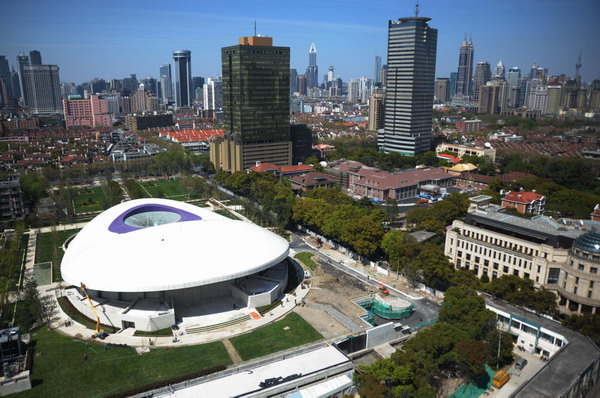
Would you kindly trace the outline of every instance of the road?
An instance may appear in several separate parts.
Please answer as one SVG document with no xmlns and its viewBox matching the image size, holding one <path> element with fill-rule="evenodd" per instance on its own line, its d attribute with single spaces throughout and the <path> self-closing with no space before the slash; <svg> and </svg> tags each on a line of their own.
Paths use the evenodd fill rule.
<svg viewBox="0 0 600 398">
<path fill-rule="evenodd" d="M 386 284 L 386 288 L 395 294 L 410 302 L 414 305 L 415 311 L 410 317 L 401 321 L 401 323 L 414 329 L 418 324 L 430 321 L 438 318 L 441 307 L 439 304 L 426 298 L 420 298 L 416 299 L 409 296 L 405 293 Z M 345 265 L 341 263 L 321 252 L 312 248 L 312 247 L 302 240 L 300 236 L 295 233 L 291 235 L 290 248 L 297 252 L 308 251 L 318 256 L 322 261 L 331 265 L 340 271 L 345 273 L 359 280 L 364 283 L 373 287 L 373 291 L 379 289 L 379 282 L 351 267 Z"/>
</svg>

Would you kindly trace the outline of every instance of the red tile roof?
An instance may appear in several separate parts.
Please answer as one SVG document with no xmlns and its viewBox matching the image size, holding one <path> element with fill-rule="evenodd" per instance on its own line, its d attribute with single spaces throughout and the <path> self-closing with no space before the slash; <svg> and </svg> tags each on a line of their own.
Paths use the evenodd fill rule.
<svg viewBox="0 0 600 398">
<path fill-rule="evenodd" d="M 277 171 L 281 171 L 281 167 L 276 165 L 272 163 L 260 163 L 259 165 L 250 167 L 250 170 L 257 172 Z"/>
<path fill-rule="evenodd" d="M 527 204 L 540 199 L 544 198 L 544 195 L 536 194 L 538 193 L 524 191 L 520 192 L 516 191 L 509 191 L 508 194 L 501 200 L 511 202 Z"/>
<path fill-rule="evenodd" d="M 292 172 L 299 172 L 303 171 L 305 172 L 309 172 L 313 171 L 313 167 L 310 165 L 289 165 L 287 166 L 282 166 L 280 169 L 283 174 L 289 173 Z"/>
</svg>

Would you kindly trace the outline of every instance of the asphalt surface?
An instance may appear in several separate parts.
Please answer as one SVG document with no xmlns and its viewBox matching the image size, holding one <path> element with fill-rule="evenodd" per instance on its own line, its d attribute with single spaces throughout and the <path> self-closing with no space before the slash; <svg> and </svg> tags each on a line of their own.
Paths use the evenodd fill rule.
<svg viewBox="0 0 600 398">
<path fill-rule="evenodd" d="M 395 294 L 410 302 L 414 305 L 415 310 L 410 317 L 399 321 L 404 325 L 406 325 L 414 329 L 420 323 L 431 321 L 438 318 L 442 307 L 437 303 L 426 298 L 421 298 L 415 299 L 409 296 L 405 293 L 390 286 L 385 287 Z M 303 241 L 296 233 L 291 235 L 290 247 L 298 252 L 307 251 L 316 255 L 325 263 L 332 266 L 338 270 L 368 285 L 373 287 L 373 291 L 377 291 L 380 283 L 352 268 L 338 262 L 319 251 L 314 249 Z"/>
</svg>

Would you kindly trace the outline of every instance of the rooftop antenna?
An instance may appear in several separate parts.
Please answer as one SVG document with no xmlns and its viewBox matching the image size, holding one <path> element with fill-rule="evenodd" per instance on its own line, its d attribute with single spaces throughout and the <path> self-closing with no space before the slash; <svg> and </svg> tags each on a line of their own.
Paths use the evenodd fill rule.
<svg viewBox="0 0 600 398">
<path fill-rule="evenodd" d="M 418 17 L 420 11 L 419 6 L 418 0 L 417 0 L 415 8 L 415 16 Z"/>
<path fill-rule="evenodd" d="M 255 38 L 257 34 L 256 31 L 257 31 L 256 26 L 256 19 L 254 22 L 254 34 Z"/>
</svg>

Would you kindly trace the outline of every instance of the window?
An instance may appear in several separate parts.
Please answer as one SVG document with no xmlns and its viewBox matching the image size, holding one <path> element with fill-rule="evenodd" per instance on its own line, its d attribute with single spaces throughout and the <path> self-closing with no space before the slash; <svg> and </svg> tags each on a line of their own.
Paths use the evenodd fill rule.
<svg viewBox="0 0 600 398">
<path fill-rule="evenodd" d="M 513 270 L 513 274 L 516 276 L 519 276 L 519 270 L 515 270 L 517 269 Z"/>
<path fill-rule="evenodd" d="M 589 287 L 591 290 L 594 286 L 594 281 L 590 281 L 589 283 Z"/>
<path fill-rule="evenodd" d="M 460 251 L 457 251 L 457 255 L 458 257 L 462 257 L 463 255 L 462 251 L 458 250 Z"/>
<path fill-rule="evenodd" d="M 595 267 L 591 267 L 590 269 L 590 273 L 593 274 L 597 274 L 598 269 Z"/>
<path fill-rule="evenodd" d="M 480 257 L 478 256 L 475 257 L 475 262 L 479 264 L 480 262 Z"/>
<path fill-rule="evenodd" d="M 462 259 L 461 261 L 461 259 L 457 259 L 456 262 L 458 268 L 462 267 L 461 266 Z"/>
<path fill-rule="evenodd" d="M 591 290 L 589 290 L 588 293 L 587 297 L 589 298 L 593 297 L 592 296 L 593 291 Z"/>
<path fill-rule="evenodd" d="M 576 277 L 575 281 L 575 285 L 578 285 L 580 278 L 578 277 Z"/>
<path fill-rule="evenodd" d="M 508 274 L 509 273 L 509 269 L 508 266 L 504 266 L 503 268 L 503 272 Z"/>
<path fill-rule="evenodd" d="M 493 265 L 494 270 L 498 270 L 499 268 L 499 264 L 495 262 Z"/>
<path fill-rule="evenodd" d="M 471 255 L 472 254 L 468 253 L 466 255 L 466 260 L 471 260 Z"/>
<path fill-rule="evenodd" d="M 578 266 L 578 270 L 580 271 L 584 271 L 584 264 L 581 264 L 581 262 Z"/>
<path fill-rule="evenodd" d="M 521 327 L 521 323 L 519 321 L 513 320 L 512 323 L 512 327 L 517 328 L 515 329 L 520 329 Z"/>
<path fill-rule="evenodd" d="M 489 260 L 485 259 L 484 262 L 484 266 L 489 266 Z"/>
<path fill-rule="evenodd" d="M 496 279 L 498 275 L 497 271 L 493 271 L 492 278 L 495 279 Z"/>
<path fill-rule="evenodd" d="M 522 330 L 526 333 L 533 335 L 536 335 L 537 333 L 537 329 L 529 326 L 525 324 L 523 324 L 523 326 Z"/>
<path fill-rule="evenodd" d="M 557 284 L 558 282 L 559 277 L 560 273 L 560 269 L 558 268 L 550 268 L 548 274 L 548 278 L 547 283 L 550 284 Z"/>
<path fill-rule="evenodd" d="M 573 294 L 577 294 L 578 287 L 576 285 L 573 290 Z"/>
</svg>

